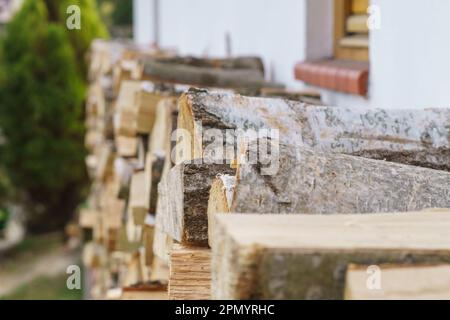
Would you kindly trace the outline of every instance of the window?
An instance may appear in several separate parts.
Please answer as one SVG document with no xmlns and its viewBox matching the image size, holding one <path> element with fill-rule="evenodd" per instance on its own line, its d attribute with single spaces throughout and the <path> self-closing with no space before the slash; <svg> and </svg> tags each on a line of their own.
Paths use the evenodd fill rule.
<svg viewBox="0 0 450 320">
<path fill-rule="evenodd" d="M 335 58 L 344 60 L 369 61 L 369 53 L 368 49 L 369 43 L 369 31 L 367 25 L 367 21 L 368 17 L 367 13 L 367 9 L 369 5 L 369 0 L 335 0 L 334 17 L 334 50 Z"/>
</svg>

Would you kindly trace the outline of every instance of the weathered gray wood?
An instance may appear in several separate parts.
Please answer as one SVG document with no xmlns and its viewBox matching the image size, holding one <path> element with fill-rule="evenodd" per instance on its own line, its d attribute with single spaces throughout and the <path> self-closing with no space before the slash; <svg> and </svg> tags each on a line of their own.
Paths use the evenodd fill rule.
<svg viewBox="0 0 450 320">
<path fill-rule="evenodd" d="M 423 109 L 419 110 L 401 109 L 382 109 L 344 108 L 306 105 L 302 103 L 277 99 L 248 97 L 221 93 L 211 93 L 204 90 L 191 90 L 179 99 L 179 108 L 178 129 L 184 129 L 190 136 L 190 140 L 177 145 L 177 154 L 184 154 L 179 159 L 206 157 L 205 151 L 211 143 L 209 136 L 202 135 L 209 129 L 255 129 L 278 129 L 280 141 L 303 146 L 308 146 L 320 151 L 348 154 L 445 170 L 450 171 L 450 109 Z"/>
<path fill-rule="evenodd" d="M 230 211 L 241 213 L 251 212 L 264 213 L 310 213 L 314 214 L 400 212 L 420 210 L 433 207 L 450 208 L 450 176 L 449 172 L 346 155 L 316 152 L 308 148 L 298 148 L 280 143 L 278 156 L 272 154 L 272 163 L 266 166 L 262 165 L 268 158 L 261 157 L 256 163 L 239 164 L 234 195 Z M 245 152 L 249 153 L 254 144 L 250 144 L 250 148 Z"/>
<path fill-rule="evenodd" d="M 143 59 L 142 62 L 144 64 L 149 61 L 157 61 L 159 62 L 173 65 L 174 64 L 178 64 L 202 68 L 234 69 L 247 69 L 258 70 L 264 75 L 264 68 L 263 61 L 258 57 L 247 56 L 239 57 L 218 59 L 210 58 L 200 58 L 188 56 L 184 57 L 177 57 L 155 58 L 151 58 Z"/>
<path fill-rule="evenodd" d="M 365 264 L 369 265 L 390 263 L 403 264 L 430 263 L 428 264 L 450 263 L 450 211 L 445 212 L 423 212 L 419 213 L 360 215 L 244 215 L 238 214 L 216 215 L 216 225 L 212 250 L 212 299 L 342 299 L 344 295 L 345 272 L 349 263 Z"/>
<path fill-rule="evenodd" d="M 236 65 L 238 68 L 225 67 L 225 65 L 220 65 L 216 66 L 209 63 L 204 63 L 194 64 L 170 59 L 166 61 L 159 59 L 149 59 L 144 62 L 144 75 L 149 79 L 153 81 L 161 81 L 173 83 L 187 84 L 201 86 L 223 88 L 237 88 L 258 89 L 264 87 L 283 87 L 280 85 L 265 81 L 263 72 L 258 68 L 246 68 L 246 63 Z"/>
<path fill-rule="evenodd" d="M 183 244 L 189 245 L 208 246 L 208 241 L 207 230 L 208 226 L 207 211 L 208 201 L 211 184 L 215 176 L 219 174 L 234 174 L 234 170 L 227 165 L 221 164 L 206 164 L 182 163 L 172 168 L 167 176 L 163 177 L 158 188 L 158 193 L 167 199 L 166 204 L 160 207 L 161 211 L 157 213 L 157 218 L 161 219 L 162 231 L 165 232 L 175 240 Z"/>
</svg>

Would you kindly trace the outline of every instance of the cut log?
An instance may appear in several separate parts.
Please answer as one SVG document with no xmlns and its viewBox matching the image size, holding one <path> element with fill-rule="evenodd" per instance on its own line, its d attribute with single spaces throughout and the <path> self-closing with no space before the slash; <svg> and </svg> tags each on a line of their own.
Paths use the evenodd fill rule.
<svg viewBox="0 0 450 320">
<path fill-rule="evenodd" d="M 156 206 L 158 195 L 158 189 L 157 187 L 163 175 L 167 173 L 172 166 L 171 155 L 172 142 L 171 141 L 172 132 L 176 129 L 177 109 L 176 98 L 171 97 L 163 100 L 157 106 L 155 122 L 149 142 L 149 152 L 147 153 L 145 169 L 145 193 L 147 198 L 146 201 L 150 213 L 156 213 Z"/>
<path fill-rule="evenodd" d="M 125 136 L 135 137 L 137 133 L 136 122 L 136 110 L 123 109 L 114 114 L 114 131 L 116 136 L 122 135 Z"/>
<path fill-rule="evenodd" d="M 95 174 L 95 178 L 99 181 L 105 181 L 109 178 L 111 177 L 113 168 L 114 158 L 114 154 L 112 151 L 112 146 L 108 143 L 106 143 L 100 148 L 98 157 L 98 161 Z"/>
<path fill-rule="evenodd" d="M 100 217 L 100 213 L 96 210 L 90 209 L 81 209 L 79 215 L 79 223 L 80 227 L 88 229 L 93 229 L 98 222 L 96 221 L 101 218 Z"/>
<path fill-rule="evenodd" d="M 450 300 L 450 264 L 440 265 L 404 266 L 400 265 L 373 265 L 369 266 L 355 265 L 349 265 L 346 276 L 345 298 L 349 300 Z"/>
<path fill-rule="evenodd" d="M 211 241 L 214 230 L 214 218 L 215 214 L 222 213 L 229 213 L 234 195 L 234 193 L 236 182 L 236 177 L 229 175 L 220 175 L 214 179 L 211 188 L 208 203 L 207 215 L 208 217 L 208 242 L 210 246 L 212 245 Z"/>
<path fill-rule="evenodd" d="M 137 116 L 137 131 L 140 133 L 148 133 L 152 132 L 153 127 L 155 120 L 157 108 L 159 102 L 168 97 L 170 93 L 155 91 L 155 87 L 152 83 L 148 82 L 142 82 L 140 90 L 136 93 L 135 97 L 135 101 Z"/>
<path fill-rule="evenodd" d="M 281 98 L 296 101 L 302 102 L 307 104 L 316 105 L 322 105 L 321 96 L 319 92 L 313 91 L 292 91 L 284 89 L 268 88 L 262 88 L 261 91 L 261 97 Z"/>
<path fill-rule="evenodd" d="M 124 136 L 117 136 L 115 140 L 116 149 L 117 153 L 120 157 L 136 157 L 138 146 L 138 141 L 136 137 Z"/>
<path fill-rule="evenodd" d="M 156 256 L 155 256 L 153 260 L 152 266 L 151 271 L 152 269 L 151 276 L 151 281 L 161 281 L 167 283 L 169 278 L 169 266 Z"/>
<path fill-rule="evenodd" d="M 153 221 L 149 221 L 148 217 L 143 228 L 143 245 L 145 252 L 145 265 L 147 266 L 151 266 L 153 262 L 153 244 L 155 231 L 154 219 Z"/>
<path fill-rule="evenodd" d="M 240 136 L 236 129 L 247 130 L 276 129 L 281 142 L 311 147 L 319 151 L 341 153 L 450 171 L 450 109 L 429 109 L 415 110 L 403 109 L 395 110 L 352 108 L 343 108 L 306 105 L 302 103 L 277 99 L 246 97 L 191 89 L 179 99 L 177 162 L 197 158 L 207 158 L 216 157 L 215 161 L 223 160 L 223 155 L 232 156 L 223 151 L 216 152 L 224 147 L 215 140 L 232 135 L 226 144 L 237 146 L 232 134 Z M 214 129 L 219 132 L 208 131 Z"/>
<path fill-rule="evenodd" d="M 231 207 L 231 212 L 242 213 L 252 212 L 263 213 L 299 213 L 325 214 L 338 213 L 370 213 L 415 211 L 433 207 L 450 208 L 450 173 L 436 170 L 345 155 L 316 152 L 306 148 L 298 148 L 280 143 L 277 147 L 279 151 L 259 158 L 254 164 L 243 164 L 238 166 L 234 197 Z M 247 159 L 252 159 L 254 151 L 253 142 L 247 152 Z"/>
<path fill-rule="evenodd" d="M 139 283 L 145 281 L 144 276 L 144 271 L 141 264 L 140 257 L 140 253 L 141 252 L 137 251 L 131 255 L 131 257 L 127 263 L 126 269 L 126 273 L 124 279 L 124 285 L 127 286 L 131 286 Z"/>
<path fill-rule="evenodd" d="M 264 80 L 264 75 L 262 71 L 258 69 L 242 68 L 223 68 L 210 65 L 207 63 L 201 63 L 198 65 L 186 63 L 181 61 L 154 59 L 148 59 L 144 65 L 144 73 L 145 77 L 155 82 L 159 81 L 173 83 L 185 84 L 210 87 L 225 88 L 253 89 L 256 90 L 265 87 L 283 87 L 279 84 L 275 84 Z"/>
<path fill-rule="evenodd" d="M 159 185 L 159 195 L 163 195 L 167 197 L 167 204 L 162 211 L 157 214 L 161 221 L 162 230 L 175 240 L 185 245 L 200 246 L 207 246 L 208 242 L 207 235 L 207 211 L 208 201 L 212 180 L 219 174 L 234 174 L 234 170 L 223 164 L 198 164 L 185 162 L 178 165 L 172 168 L 167 176 L 162 179 Z"/>
<path fill-rule="evenodd" d="M 117 135 L 122 135 L 135 136 L 137 131 L 137 120 L 138 112 L 136 102 L 136 97 L 137 93 L 141 90 L 142 82 L 138 81 L 123 81 L 120 86 L 120 92 L 116 102 L 116 112 L 114 116 L 114 128 Z"/>
<path fill-rule="evenodd" d="M 450 211 L 445 212 L 430 212 L 408 213 L 398 215 L 388 214 L 360 215 L 244 215 L 238 214 L 216 215 L 216 225 L 212 250 L 212 299 L 342 299 L 344 295 L 345 274 L 348 264 L 405 264 L 409 265 L 424 263 L 437 264 L 450 262 Z"/>
<path fill-rule="evenodd" d="M 125 252 L 134 252 L 139 249 L 140 245 L 141 245 L 140 242 L 134 241 L 130 241 L 130 240 L 127 233 L 129 228 L 130 227 L 126 225 L 122 225 L 122 227 L 118 230 L 117 241 L 116 239 L 115 249 L 116 251 Z"/>
<path fill-rule="evenodd" d="M 185 65 L 193 67 L 204 68 L 231 69 L 242 69 L 259 70 L 264 75 L 264 65 L 262 60 L 258 57 L 254 57 L 250 56 L 246 57 L 239 57 L 219 59 L 198 58 L 189 56 L 183 57 L 177 56 L 179 57 L 168 57 L 161 59 L 149 58 L 151 59 L 142 59 L 142 63 L 145 65 L 147 61 L 151 62 L 156 61 L 172 65 Z"/>
<path fill-rule="evenodd" d="M 131 181 L 129 205 L 133 219 L 135 224 L 140 225 L 144 224 L 147 213 L 145 200 L 144 185 L 144 181 L 145 177 L 143 171 L 140 171 L 133 174 Z"/>
<path fill-rule="evenodd" d="M 211 254 L 210 249 L 204 248 L 187 247 L 177 244 L 174 245 L 170 254 L 170 273 L 168 291 L 170 300 L 207 300 L 211 299 Z"/>
<path fill-rule="evenodd" d="M 140 170 L 144 170 L 145 168 L 146 158 L 148 150 L 148 135 L 139 135 L 137 141 L 137 160 L 138 166 Z"/>
<path fill-rule="evenodd" d="M 163 224 L 162 226 L 164 220 L 163 215 L 167 215 L 170 211 L 168 193 L 159 193 L 159 185 L 158 187 L 158 192 L 157 211 L 155 219 L 155 232 L 153 244 L 153 251 L 154 255 L 158 257 L 161 261 L 167 265 L 169 265 L 169 257 L 173 244 L 173 238 L 168 235 L 163 229 Z"/>
<path fill-rule="evenodd" d="M 161 177 L 164 168 L 166 157 L 160 154 L 156 154 L 149 152 L 146 157 L 145 174 L 145 193 L 146 199 L 145 203 L 147 208 L 150 213 L 154 214 L 156 213 L 157 193 L 157 187 Z"/>
</svg>

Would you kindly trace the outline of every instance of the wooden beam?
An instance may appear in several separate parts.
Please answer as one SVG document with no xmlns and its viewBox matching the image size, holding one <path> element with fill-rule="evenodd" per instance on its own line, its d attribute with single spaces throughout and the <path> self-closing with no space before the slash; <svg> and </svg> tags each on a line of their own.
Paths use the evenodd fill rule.
<svg viewBox="0 0 450 320">
<path fill-rule="evenodd" d="M 444 264 L 442 265 L 419 265 L 415 266 L 393 265 L 349 265 L 346 275 L 345 298 L 349 300 L 450 300 L 450 264 Z"/>
<path fill-rule="evenodd" d="M 342 299 L 344 295 L 345 274 L 348 264 L 391 264 L 450 263 L 450 210 L 445 212 L 420 212 L 399 214 L 349 215 L 244 215 L 240 214 L 216 215 L 216 225 L 212 250 L 212 299 Z"/>
</svg>

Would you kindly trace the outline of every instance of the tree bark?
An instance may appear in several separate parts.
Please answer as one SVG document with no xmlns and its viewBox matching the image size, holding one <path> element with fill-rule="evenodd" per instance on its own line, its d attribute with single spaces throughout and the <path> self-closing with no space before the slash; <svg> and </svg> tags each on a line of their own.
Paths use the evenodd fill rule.
<svg viewBox="0 0 450 320">
<path fill-rule="evenodd" d="M 234 174 L 234 170 L 227 165 L 219 164 L 206 164 L 182 163 L 172 168 L 167 176 L 161 180 L 158 191 L 160 195 L 167 198 L 166 205 L 161 206 L 161 211 L 157 213 L 159 219 L 161 219 L 162 231 L 165 232 L 175 240 L 183 244 L 189 245 L 204 246 L 208 246 L 207 227 L 208 229 L 207 212 L 209 193 L 213 179 L 219 174 Z"/>
<path fill-rule="evenodd" d="M 279 144 L 279 154 L 268 155 L 272 163 L 261 157 L 255 164 L 246 163 L 238 166 L 234 197 L 230 211 L 238 213 L 254 212 L 259 213 L 310 213 L 315 214 L 400 212 L 413 211 L 436 207 L 441 208 L 450 208 L 450 173 L 448 172 L 346 155 L 316 152 L 306 148 L 297 148 L 289 145 Z M 266 167 L 260 163 L 268 163 Z M 251 152 L 251 147 L 247 152 Z"/>
<path fill-rule="evenodd" d="M 278 130 L 280 141 L 301 146 L 308 146 L 320 151 L 341 153 L 450 171 L 450 109 L 428 109 L 414 110 L 404 109 L 394 110 L 313 106 L 287 100 L 249 97 L 218 93 L 210 93 L 204 90 L 191 90 L 180 97 L 178 125 L 180 136 L 177 145 L 177 156 L 179 161 L 209 156 L 207 150 L 211 145 L 211 138 L 204 134 L 208 129 L 231 130 L 242 129 L 246 130 L 273 129 Z M 189 136 L 183 140 L 182 134 Z"/>
<path fill-rule="evenodd" d="M 400 215 L 388 214 L 362 215 L 335 215 L 331 216 L 313 215 L 217 215 L 212 252 L 212 299 L 340 299 L 344 298 L 345 272 L 350 263 L 373 265 L 387 264 L 450 263 L 450 257 L 450 212 L 438 212 L 405 213 Z"/>
</svg>

